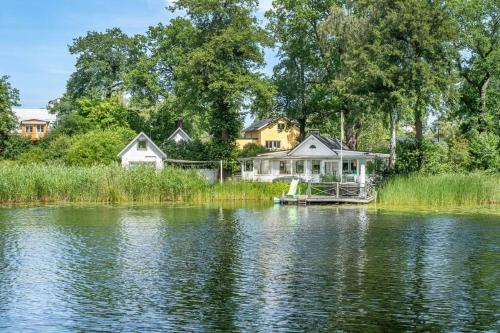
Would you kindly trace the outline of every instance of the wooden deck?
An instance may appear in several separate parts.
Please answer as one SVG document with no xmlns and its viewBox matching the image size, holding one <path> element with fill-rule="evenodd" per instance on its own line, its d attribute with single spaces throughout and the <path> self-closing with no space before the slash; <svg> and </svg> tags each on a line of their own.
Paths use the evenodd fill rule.
<svg viewBox="0 0 500 333">
<path fill-rule="evenodd" d="M 340 204 L 344 203 L 355 204 L 367 204 L 374 201 L 375 196 L 374 187 L 368 184 L 363 187 L 356 183 L 308 183 L 308 187 L 305 195 L 296 195 L 292 197 L 281 196 L 280 200 L 281 204 L 294 204 L 298 205 L 321 204 Z"/>
</svg>

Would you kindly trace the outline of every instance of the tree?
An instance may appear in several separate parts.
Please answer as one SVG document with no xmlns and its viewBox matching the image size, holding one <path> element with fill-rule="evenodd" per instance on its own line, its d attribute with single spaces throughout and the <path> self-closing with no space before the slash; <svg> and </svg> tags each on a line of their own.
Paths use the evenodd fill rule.
<svg viewBox="0 0 500 333">
<path fill-rule="evenodd" d="M 69 49 L 71 55 L 77 55 L 76 70 L 71 76 L 67 84 L 67 92 L 72 101 L 82 97 L 105 98 L 109 98 L 114 94 L 122 94 L 124 91 L 124 74 L 128 66 L 134 59 L 131 53 L 133 40 L 124 33 L 119 28 L 107 29 L 104 33 L 90 31 L 86 36 L 77 38 L 73 42 Z"/>
<path fill-rule="evenodd" d="M 273 2 L 273 9 L 267 12 L 266 16 L 269 20 L 268 28 L 271 32 L 275 42 L 279 45 L 278 54 L 280 61 L 274 68 L 273 81 L 277 88 L 277 93 L 275 105 L 275 112 L 297 123 L 300 131 L 300 137 L 305 138 L 307 124 L 332 106 L 328 103 L 329 94 L 327 89 L 329 82 L 336 71 L 335 58 L 326 54 L 321 46 L 321 39 L 320 26 L 328 16 L 332 6 L 338 2 L 334 0 L 309 0 L 305 1 L 283 0 L 277 0 Z"/>
<path fill-rule="evenodd" d="M 367 95 L 371 97 L 373 106 L 389 115 L 391 127 L 390 152 L 390 166 L 394 167 L 396 155 L 396 133 L 400 118 L 412 114 L 415 122 L 417 142 L 421 142 L 423 138 L 423 125 L 428 110 L 439 107 L 444 93 L 449 83 L 451 44 L 453 33 L 444 0 L 437 1 L 401 0 L 367 0 L 354 3 L 353 13 L 364 19 L 364 35 L 363 42 L 349 45 L 348 59 L 343 60 L 349 64 L 350 74 L 345 76 L 353 80 L 349 86 L 357 86 Z"/>
<path fill-rule="evenodd" d="M 498 129 L 500 116 L 500 97 L 495 87 L 500 86 L 500 2 L 496 0 L 456 0 L 451 2 L 454 16 L 459 25 L 459 37 L 456 41 L 456 45 L 460 52 L 456 58 L 456 64 L 463 79 L 461 86 L 461 100 L 462 106 L 458 112 L 463 116 L 468 117 L 469 127 L 476 127 L 481 131 Z"/>
<path fill-rule="evenodd" d="M 10 78 L 7 76 L 0 76 L 0 151 L 2 151 L 4 143 L 8 138 L 17 125 L 17 121 L 15 116 L 12 110 L 12 106 L 19 106 L 19 91 L 11 86 L 8 80 Z"/>
<path fill-rule="evenodd" d="M 257 107 L 264 107 L 270 104 L 272 90 L 267 82 L 257 70 L 262 66 L 264 61 L 262 47 L 270 45 L 270 41 L 264 29 L 258 26 L 254 13 L 258 1 L 252 0 L 221 0 L 217 1 L 177 0 L 171 9 L 185 11 L 191 25 L 187 24 L 178 34 L 188 33 L 190 38 L 195 42 L 191 49 L 186 50 L 186 60 L 175 69 L 176 81 L 176 96 L 182 105 L 189 105 L 192 110 L 206 110 L 208 117 L 208 132 L 212 135 L 213 147 L 213 159 L 235 159 L 235 141 L 242 127 L 242 110 L 247 108 L 253 110 Z"/>
</svg>

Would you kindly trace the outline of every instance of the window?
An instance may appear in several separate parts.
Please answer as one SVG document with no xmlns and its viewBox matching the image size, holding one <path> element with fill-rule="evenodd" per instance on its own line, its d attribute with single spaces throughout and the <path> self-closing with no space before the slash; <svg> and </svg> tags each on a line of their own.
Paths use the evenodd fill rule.
<svg viewBox="0 0 500 333">
<path fill-rule="evenodd" d="M 281 141 L 266 141 L 265 144 L 266 148 L 271 149 L 279 149 L 281 146 Z"/>
<path fill-rule="evenodd" d="M 321 161 L 319 160 L 312 160 L 311 163 L 311 170 L 312 174 L 320 174 L 320 167 Z"/>
<path fill-rule="evenodd" d="M 137 150 L 146 150 L 147 148 L 147 144 L 146 140 L 140 140 L 138 141 Z"/>
<path fill-rule="evenodd" d="M 356 160 L 344 160 L 343 163 L 343 174 L 357 174 L 357 169 L 358 161 Z"/>
<path fill-rule="evenodd" d="M 156 162 L 152 161 L 131 161 L 130 163 L 129 161 L 129 166 L 132 167 L 151 167 L 155 168 L 156 166 Z"/>
<path fill-rule="evenodd" d="M 303 174 L 304 172 L 304 161 L 300 161 L 300 160 L 295 162 L 295 168 L 294 166 L 295 173 L 299 174 Z"/>
<path fill-rule="evenodd" d="M 44 131 L 44 127 L 46 126 L 42 125 L 36 125 L 36 131 L 39 133 L 43 133 Z"/>
<path fill-rule="evenodd" d="M 316 149 L 316 146 L 314 145 L 310 145 L 310 147 L 308 148 L 312 149 Z"/>
<path fill-rule="evenodd" d="M 357 174 L 357 160 L 351 160 L 350 163 L 350 169 L 352 174 Z"/>
<path fill-rule="evenodd" d="M 285 161 L 279 161 L 280 166 L 279 169 L 280 174 L 291 174 L 291 161 L 283 160 Z"/>
<path fill-rule="evenodd" d="M 25 125 L 25 131 L 28 133 L 32 133 L 33 131 L 33 125 Z"/>
<path fill-rule="evenodd" d="M 245 160 L 244 167 L 244 171 L 250 172 L 253 171 L 253 161 L 249 160 L 247 160 L 246 162 Z"/>
<path fill-rule="evenodd" d="M 268 160 L 262 160 L 258 162 L 257 161 L 258 170 L 258 174 L 265 175 L 269 174 L 270 172 L 270 161 Z"/>
<path fill-rule="evenodd" d="M 278 123 L 277 126 L 278 132 L 284 131 L 285 127 L 285 124 L 283 123 Z"/>
</svg>

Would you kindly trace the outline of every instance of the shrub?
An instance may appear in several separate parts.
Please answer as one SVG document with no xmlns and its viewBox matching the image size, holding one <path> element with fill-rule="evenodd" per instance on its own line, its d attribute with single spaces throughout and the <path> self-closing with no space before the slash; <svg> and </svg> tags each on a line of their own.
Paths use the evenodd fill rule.
<svg viewBox="0 0 500 333">
<path fill-rule="evenodd" d="M 493 133 L 479 133 L 475 131 L 471 134 L 469 151 L 471 158 L 471 165 L 474 169 L 485 170 L 500 170 L 500 163 L 499 138 Z"/>
<path fill-rule="evenodd" d="M 118 128 L 120 127 L 106 130 L 96 130 L 83 134 L 72 137 L 71 144 L 67 151 L 66 162 L 71 165 L 84 165 L 109 164 L 118 160 L 117 155 L 129 142 L 134 137 L 135 133 L 131 130 L 127 128 Z"/>
<path fill-rule="evenodd" d="M 258 155 L 258 154 L 268 152 L 268 151 L 269 150 L 262 146 L 255 143 L 247 143 L 239 153 L 238 156 L 239 157 L 243 158 L 248 157 L 252 157 Z"/>
<path fill-rule="evenodd" d="M 44 162 L 46 158 L 44 149 L 38 146 L 32 146 L 30 149 L 20 155 L 18 158 L 19 163 L 24 164 L 39 163 Z"/>
<path fill-rule="evenodd" d="M 30 138 L 24 137 L 17 135 L 11 135 L 4 143 L 4 147 L 2 153 L 2 158 L 12 160 L 16 159 L 23 153 L 28 151 L 32 146 Z"/>
</svg>

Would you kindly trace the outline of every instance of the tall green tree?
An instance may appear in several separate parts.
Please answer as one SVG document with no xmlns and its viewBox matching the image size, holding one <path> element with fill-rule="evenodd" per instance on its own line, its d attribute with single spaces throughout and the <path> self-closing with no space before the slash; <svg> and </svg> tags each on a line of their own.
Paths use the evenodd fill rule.
<svg viewBox="0 0 500 333">
<path fill-rule="evenodd" d="M 188 26 L 189 36 L 196 43 L 191 50 L 187 50 L 186 60 L 176 68 L 176 93 L 182 105 L 190 105 L 194 109 L 205 109 L 208 116 L 208 131 L 211 135 L 214 146 L 212 158 L 223 159 L 234 158 L 235 142 L 242 127 L 242 110 L 269 106 L 273 90 L 259 71 L 264 62 L 263 47 L 270 45 L 270 41 L 265 30 L 260 27 L 254 14 L 257 4 L 256 0 L 212 0 L 208 1 L 188 0 L 177 0 L 171 9 L 185 11 L 192 28 Z"/>
<path fill-rule="evenodd" d="M 76 38 L 69 47 L 70 54 L 77 56 L 76 67 L 75 71 L 71 76 L 67 84 L 67 92 L 71 99 L 75 100 L 82 97 L 88 97 L 109 98 L 115 93 L 121 94 L 124 90 L 124 75 L 130 63 L 134 61 L 131 51 L 133 43 L 133 39 L 128 36 L 118 28 L 109 29 L 102 33 L 93 31 L 88 32 L 86 36 Z"/>
<path fill-rule="evenodd" d="M 465 119 L 469 128 L 477 128 L 481 131 L 494 130 L 500 128 L 500 98 L 497 88 L 500 84 L 500 2 L 496 0 L 455 0 L 450 2 L 452 6 L 454 16 L 458 24 L 459 34 L 456 45 L 460 52 L 456 58 L 456 63 L 463 79 L 461 86 L 461 107 L 458 114 Z"/>
<path fill-rule="evenodd" d="M 396 155 L 396 134 L 400 118 L 410 116 L 414 119 L 417 140 L 421 142 L 423 135 L 423 125 L 429 110 L 438 108 L 449 83 L 451 68 L 450 58 L 453 50 L 450 46 L 453 39 L 453 31 L 445 1 L 395 0 L 362 0 L 354 3 L 353 9 L 354 13 L 365 20 L 365 25 L 363 42 L 350 45 L 349 57 L 343 61 L 350 64 L 351 74 L 346 76 L 352 80 L 350 86 L 359 86 L 367 95 L 371 96 L 374 107 L 389 115 L 390 123 L 390 165 L 394 167 Z"/>
<path fill-rule="evenodd" d="M 19 91 L 11 86 L 10 82 L 8 81 L 9 77 L 7 76 L 0 76 L 0 151 L 4 150 L 3 149 L 4 143 L 8 138 L 17 125 L 17 121 L 12 109 L 13 106 L 19 106 Z"/>
<path fill-rule="evenodd" d="M 280 115 L 285 116 L 297 124 L 300 130 L 300 137 L 305 137 L 306 127 L 311 123 L 321 123 L 318 119 L 325 117 L 325 112 L 331 108 L 328 86 L 337 69 L 337 62 L 336 55 L 326 54 L 321 44 L 321 25 L 329 15 L 331 7 L 339 1 L 333 0 L 277 0 L 273 2 L 273 8 L 265 14 L 269 21 L 268 28 L 278 46 L 278 54 L 279 62 L 274 68 L 273 80 L 277 88 L 277 94 L 275 104 L 275 112 Z"/>
</svg>

